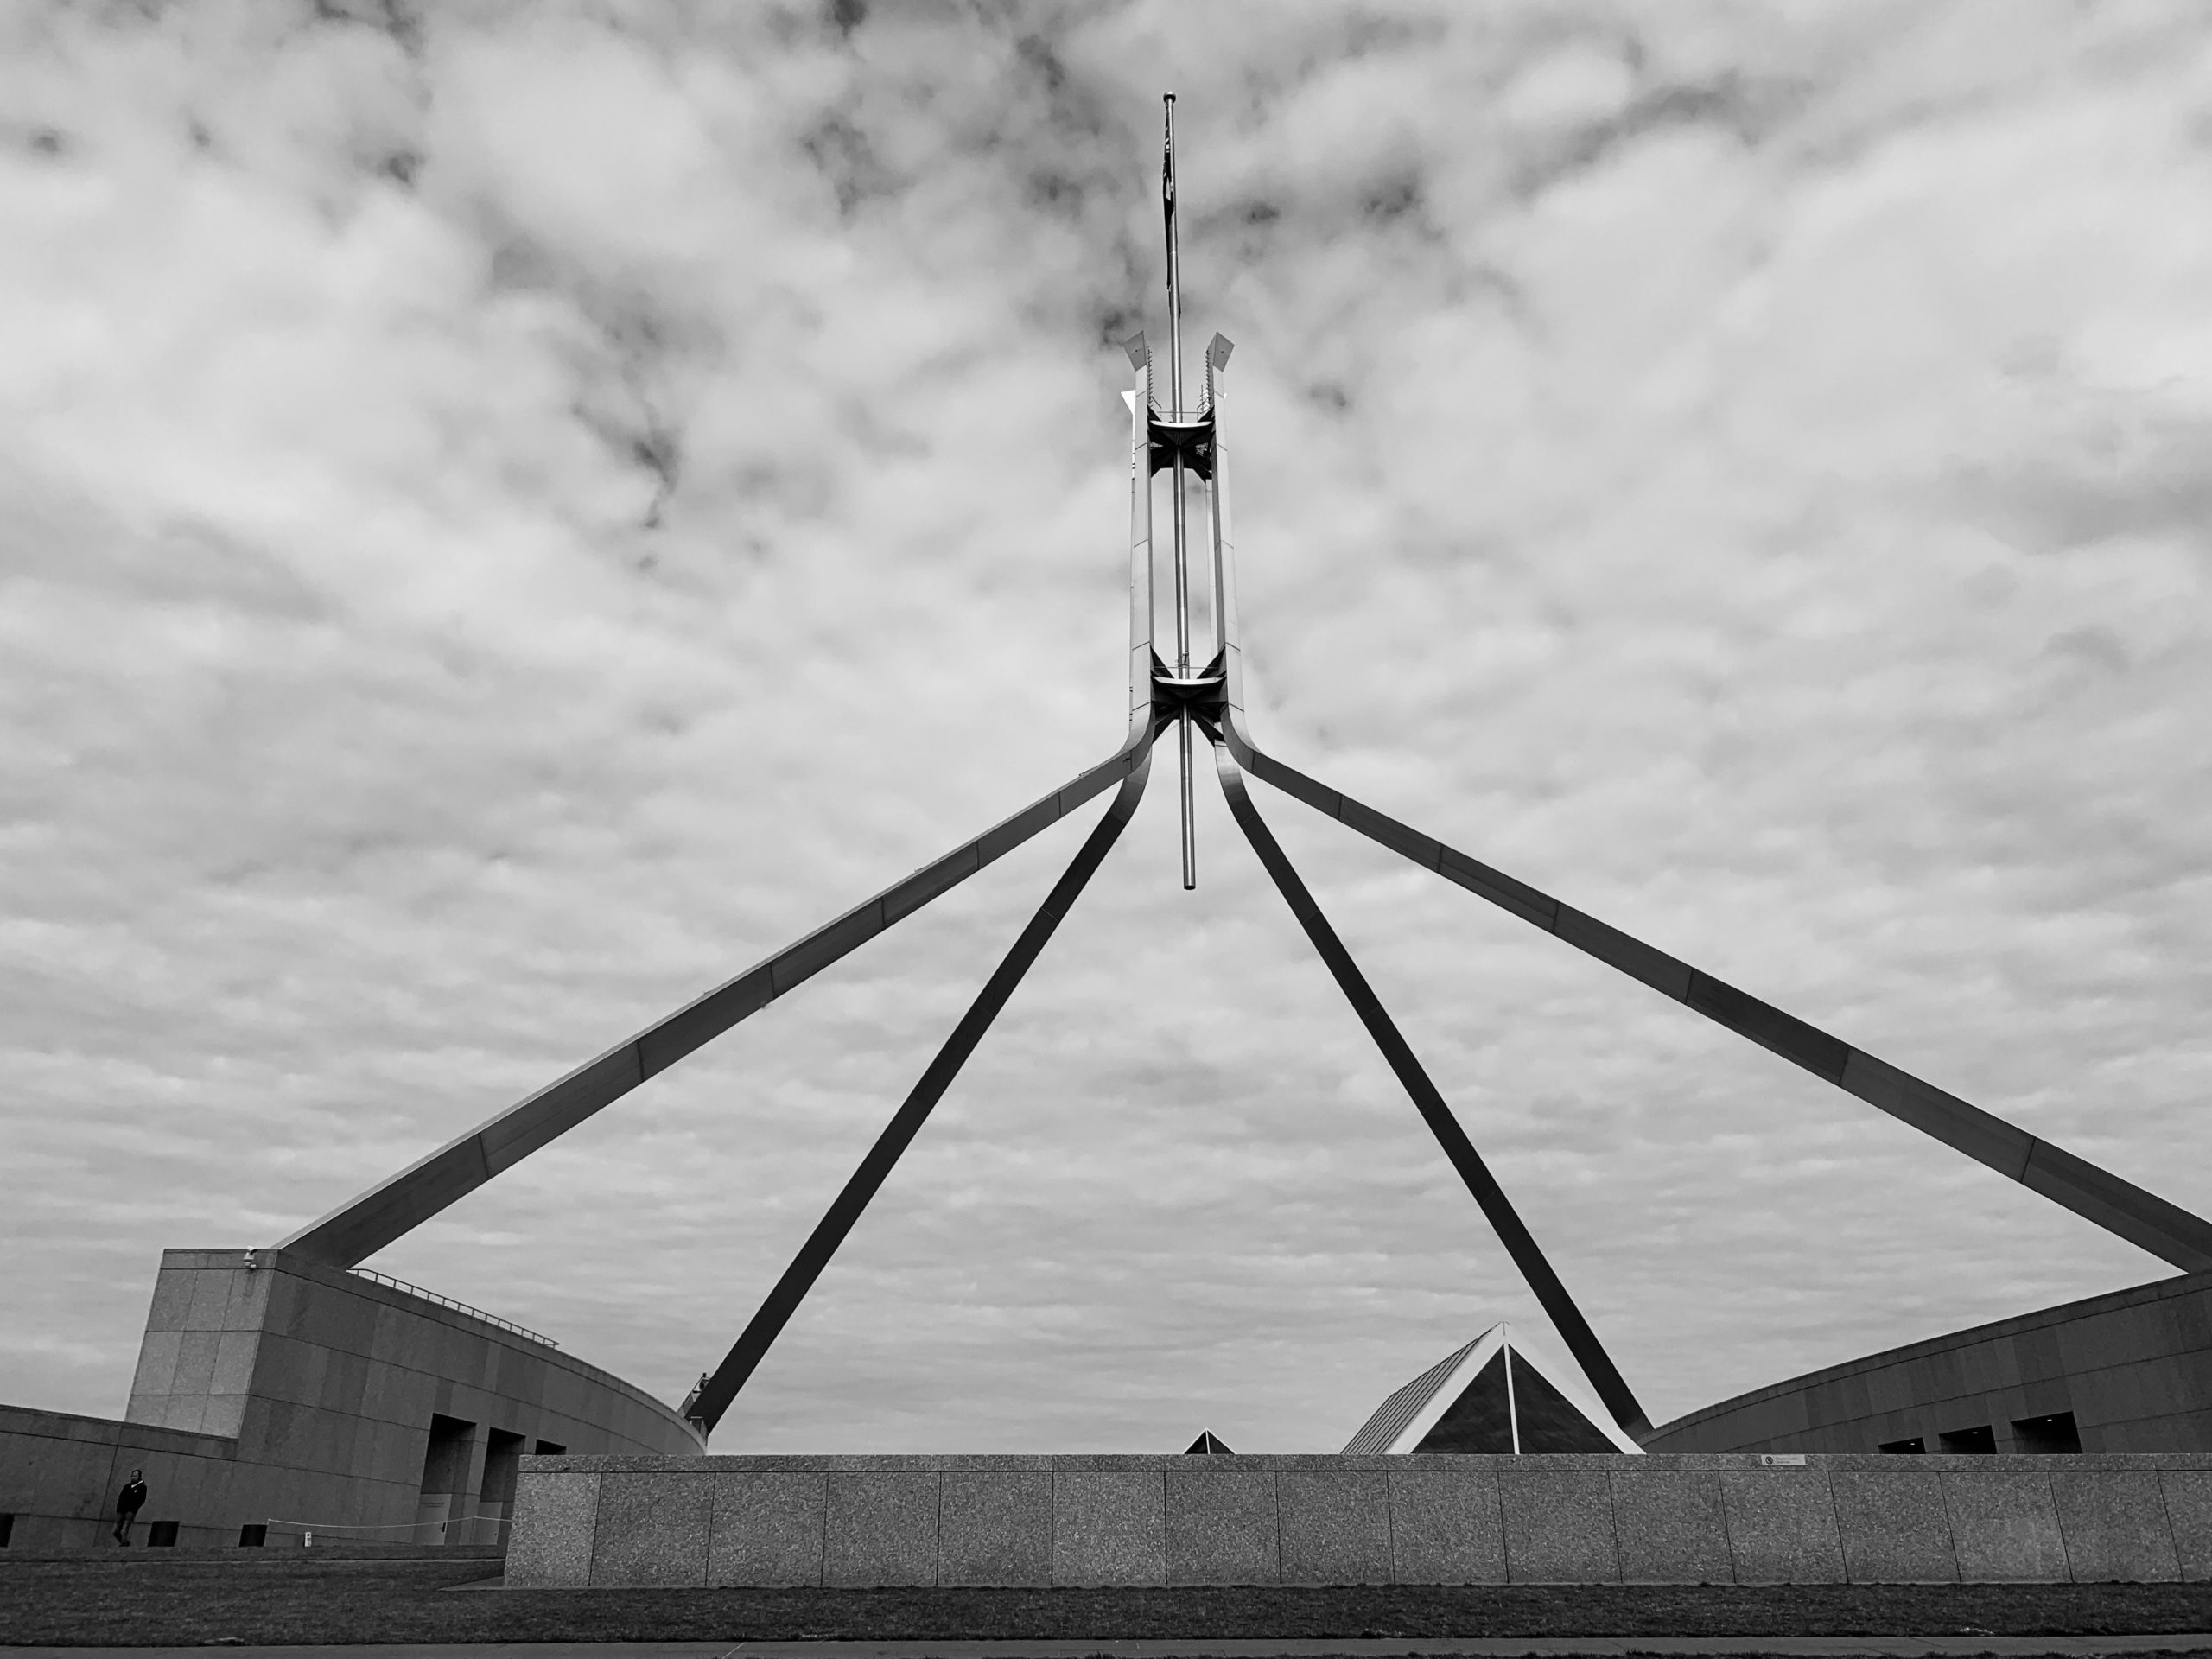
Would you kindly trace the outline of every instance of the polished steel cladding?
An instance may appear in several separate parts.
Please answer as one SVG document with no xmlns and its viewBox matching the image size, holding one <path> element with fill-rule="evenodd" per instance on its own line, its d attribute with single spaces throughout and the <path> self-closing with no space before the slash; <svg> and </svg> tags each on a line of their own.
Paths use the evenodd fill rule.
<svg viewBox="0 0 2212 1659">
<path fill-rule="evenodd" d="M 1601 1401 L 1625 1433 L 1642 1442 L 1654 1432 L 1627 1382 L 1260 815 L 1245 781 L 1255 778 L 2187 1272 L 2212 1270 L 2212 1224 L 1315 780 L 1258 748 L 1245 712 L 1224 426 L 1228 340 L 1216 334 L 1205 352 L 1198 407 L 1186 407 L 1182 344 L 1173 94 L 1166 95 L 1162 192 L 1169 322 L 1164 403 L 1145 335 L 1130 338 L 1129 697 L 1125 739 L 1111 755 L 1004 822 L 601 1055 L 283 1241 L 282 1251 L 326 1268 L 349 1268 L 1111 787 L 1108 810 L 725 1358 L 684 1403 L 682 1414 L 703 1433 L 719 1421 L 1113 847 L 1142 798 L 1153 743 L 1173 725 L 1179 739 L 1183 886 L 1195 885 L 1193 733 L 1207 740 L 1231 815 Z M 1154 645 L 1154 480 L 1169 474 L 1174 643 L 1172 664 Z M 1192 644 L 1189 490 L 1203 487 L 1214 650 L 1195 665 Z"/>
</svg>

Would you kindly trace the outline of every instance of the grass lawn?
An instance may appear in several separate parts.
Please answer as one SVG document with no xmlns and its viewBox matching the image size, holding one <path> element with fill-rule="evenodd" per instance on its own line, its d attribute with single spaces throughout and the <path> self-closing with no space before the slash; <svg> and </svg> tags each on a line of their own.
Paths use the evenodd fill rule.
<svg viewBox="0 0 2212 1659">
<path fill-rule="evenodd" d="M 300 1643 L 841 1638 L 1138 1638 L 1704 1635 L 2151 1634 L 2212 1630 L 2212 1585 L 1888 1586 L 1581 1586 L 1075 1589 L 684 1590 L 454 1590 L 499 1570 L 491 1560 L 308 1560 L 290 1553 L 241 1559 L 136 1556 L 0 1560 L 0 1643 L 20 1644 Z"/>
</svg>

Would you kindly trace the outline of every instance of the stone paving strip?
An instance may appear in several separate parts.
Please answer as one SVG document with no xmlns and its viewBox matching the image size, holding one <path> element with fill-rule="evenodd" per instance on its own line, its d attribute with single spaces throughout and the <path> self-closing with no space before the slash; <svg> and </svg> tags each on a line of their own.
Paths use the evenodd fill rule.
<svg viewBox="0 0 2212 1659">
<path fill-rule="evenodd" d="M 1399 1655 L 1421 1659 L 1562 1659 L 1586 1655 L 1613 1659 L 1643 1655 L 1688 1659 L 1693 1656 L 1785 1656 L 1789 1659 L 2033 1659 L 2041 1655 L 2080 1659 L 2093 1656 L 2212 1654 L 2212 1632 L 2161 1635 L 2024 1636 L 1611 1637 L 1117 1640 L 822 1641 L 381 1644 L 280 1646 L 8 1647 L 6 1659 L 209 1659 L 212 1653 L 239 1656 L 238 1659 L 1396 1659 Z"/>
</svg>

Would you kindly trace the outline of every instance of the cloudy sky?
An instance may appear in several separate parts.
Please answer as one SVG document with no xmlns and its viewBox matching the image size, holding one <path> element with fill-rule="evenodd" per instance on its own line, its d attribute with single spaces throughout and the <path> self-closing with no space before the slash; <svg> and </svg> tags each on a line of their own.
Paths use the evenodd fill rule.
<svg viewBox="0 0 2212 1659">
<path fill-rule="evenodd" d="M 758 7 L 475 5 L 411 16 L 269 3 L 9 8 L 0 69 L 0 1400 L 119 1414 L 161 1248 L 264 1245 L 1105 756 L 1122 725 L 1125 334 L 1160 327 L 1157 95 L 1179 99 L 1189 327 L 1236 340 L 1238 539 L 1256 734 L 1290 762 L 2190 1208 L 2212 1211 L 2212 17 L 2192 5 Z M 721 1450 L 1177 1450 L 1204 1425 L 1241 1450 L 1334 1450 L 1389 1389 L 1494 1320 L 1541 1316 L 1206 785 L 1196 894 L 1178 886 L 1170 749 L 1142 815 L 715 1437 Z M 1261 786 L 1255 795 L 1656 1420 L 1867 1350 L 2162 1275 L 2164 1265 Z M 380 1255 L 370 1265 L 515 1319 L 672 1400 L 723 1351 L 1084 835 L 1091 807 Z"/>
</svg>

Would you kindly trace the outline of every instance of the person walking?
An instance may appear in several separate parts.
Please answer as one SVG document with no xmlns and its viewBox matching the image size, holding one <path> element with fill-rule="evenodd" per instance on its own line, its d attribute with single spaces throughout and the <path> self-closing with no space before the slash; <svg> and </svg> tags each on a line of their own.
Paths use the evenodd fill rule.
<svg viewBox="0 0 2212 1659">
<path fill-rule="evenodd" d="M 118 1545 L 128 1547 L 130 1542 L 129 1535 L 139 1511 L 145 1503 L 148 1490 L 143 1480 L 143 1470 L 134 1469 L 129 1482 L 120 1490 L 116 1504 L 117 1518 L 114 1536 Z"/>
</svg>

